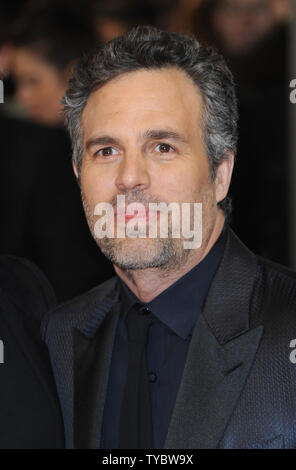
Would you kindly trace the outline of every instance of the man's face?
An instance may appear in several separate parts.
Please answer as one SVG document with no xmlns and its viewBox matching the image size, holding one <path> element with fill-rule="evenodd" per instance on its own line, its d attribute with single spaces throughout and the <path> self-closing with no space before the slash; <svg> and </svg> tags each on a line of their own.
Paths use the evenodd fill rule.
<svg viewBox="0 0 296 470">
<path fill-rule="evenodd" d="M 93 235 L 95 223 L 98 219 L 94 214 L 94 208 L 99 203 L 106 202 L 116 206 L 117 195 L 125 195 L 126 204 L 140 202 L 147 207 L 150 202 L 179 203 L 188 203 L 201 202 L 203 206 L 203 239 L 200 248 L 193 250 L 184 250 L 182 238 L 107 238 L 96 240 L 103 252 L 116 265 L 123 269 L 167 268 L 183 264 L 191 255 L 200 260 L 215 226 L 217 214 L 217 202 L 225 197 L 227 191 L 222 172 L 222 180 L 218 175 L 215 182 L 211 181 L 209 163 L 205 148 L 202 129 L 203 121 L 203 105 L 201 96 L 190 78 L 185 73 L 173 68 L 151 71 L 142 70 L 119 76 L 91 94 L 82 116 L 82 123 L 84 151 L 80 177 L 82 197 L 87 219 Z M 115 229 L 119 219 L 115 216 Z"/>
</svg>

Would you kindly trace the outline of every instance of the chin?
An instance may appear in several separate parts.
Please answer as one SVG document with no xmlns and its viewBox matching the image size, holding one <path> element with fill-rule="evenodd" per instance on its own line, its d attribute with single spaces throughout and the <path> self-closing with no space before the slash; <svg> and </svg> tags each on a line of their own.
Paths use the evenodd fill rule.
<svg viewBox="0 0 296 470">
<path fill-rule="evenodd" d="M 146 266 L 154 262 L 155 258 L 158 258 L 161 250 L 157 239 L 152 240 L 150 239 L 146 239 L 134 238 L 136 239 L 127 238 L 123 240 L 117 239 L 111 239 L 105 240 L 102 244 L 102 239 L 99 244 L 102 251 L 112 262 L 120 267 L 131 270 L 133 265 L 139 269 L 139 266 Z"/>
<path fill-rule="evenodd" d="M 188 250 L 183 250 L 181 244 L 180 239 L 129 239 L 124 240 L 112 239 L 100 240 L 99 246 L 104 255 L 114 264 L 120 268 L 125 270 L 140 269 L 159 268 L 166 269 L 180 265 L 187 261 L 189 255 Z"/>
</svg>

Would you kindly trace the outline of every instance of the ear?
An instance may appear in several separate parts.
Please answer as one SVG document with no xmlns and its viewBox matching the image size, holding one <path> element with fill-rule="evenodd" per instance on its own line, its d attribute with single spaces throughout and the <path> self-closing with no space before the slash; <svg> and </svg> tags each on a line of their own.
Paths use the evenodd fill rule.
<svg viewBox="0 0 296 470">
<path fill-rule="evenodd" d="M 72 165 L 74 173 L 77 179 L 79 178 L 78 169 L 76 163 L 75 164 L 74 160 L 72 160 Z"/>
<path fill-rule="evenodd" d="M 234 162 L 234 153 L 231 151 L 227 151 L 227 158 L 222 159 L 221 164 L 217 167 L 215 180 L 216 192 L 216 199 L 217 203 L 223 200 L 227 195 L 229 188 L 231 180 Z"/>
</svg>

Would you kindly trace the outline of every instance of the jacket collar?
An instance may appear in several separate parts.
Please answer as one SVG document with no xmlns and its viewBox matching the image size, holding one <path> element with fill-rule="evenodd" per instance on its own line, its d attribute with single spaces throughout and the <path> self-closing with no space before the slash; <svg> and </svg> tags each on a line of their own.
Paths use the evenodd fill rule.
<svg viewBox="0 0 296 470">
<path fill-rule="evenodd" d="M 222 261 L 211 286 L 203 311 L 199 317 L 192 338 L 180 386 L 165 443 L 165 448 L 214 448 L 218 447 L 233 410 L 239 398 L 251 368 L 259 345 L 263 330 L 262 325 L 250 330 L 249 322 L 252 294 L 258 276 L 259 268 L 256 257 L 244 246 L 230 229 Z"/>
</svg>

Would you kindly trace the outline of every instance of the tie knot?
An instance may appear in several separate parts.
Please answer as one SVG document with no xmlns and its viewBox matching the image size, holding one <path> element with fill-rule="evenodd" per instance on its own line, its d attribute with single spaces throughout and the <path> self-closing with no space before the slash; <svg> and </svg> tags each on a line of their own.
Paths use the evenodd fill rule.
<svg viewBox="0 0 296 470">
<path fill-rule="evenodd" d="M 126 322 L 128 334 L 128 340 L 134 342 L 139 343 L 146 344 L 148 337 L 148 333 L 150 326 L 158 320 L 149 309 L 140 304 L 135 304 L 127 314 L 126 318 Z"/>
</svg>

